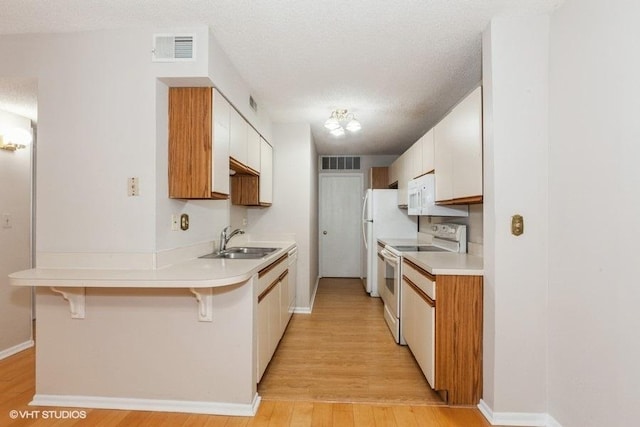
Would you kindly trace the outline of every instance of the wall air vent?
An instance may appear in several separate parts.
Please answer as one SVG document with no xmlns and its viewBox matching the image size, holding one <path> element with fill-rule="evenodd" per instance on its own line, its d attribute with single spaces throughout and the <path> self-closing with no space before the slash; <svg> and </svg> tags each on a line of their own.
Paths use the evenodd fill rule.
<svg viewBox="0 0 640 427">
<path fill-rule="evenodd" d="M 195 61 L 195 35 L 191 34 L 176 35 L 172 34 L 154 34 L 153 39 L 152 62 L 170 62 L 191 61 Z"/>
<path fill-rule="evenodd" d="M 249 99 L 249 104 L 253 111 L 257 113 L 258 107 L 256 102 L 252 96 L 250 96 Z"/>
<path fill-rule="evenodd" d="M 360 170 L 360 156 L 321 156 L 321 170 Z"/>
</svg>

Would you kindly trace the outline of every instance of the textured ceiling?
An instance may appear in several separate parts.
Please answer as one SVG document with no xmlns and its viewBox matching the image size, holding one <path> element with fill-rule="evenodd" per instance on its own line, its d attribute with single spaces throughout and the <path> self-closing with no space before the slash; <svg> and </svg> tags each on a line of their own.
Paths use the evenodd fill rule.
<svg viewBox="0 0 640 427">
<path fill-rule="evenodd" d="M 399 154 L 431 127 L 463 96 L 477 85 L 481 78 L 481 34 L 492 17 L 546 13 L 558 7 L 562 0 L 192 0 L 0 0 L 0 34 L 47 32 L 66 32 L 144 26 L 166 27 L 173 26 L 207 25 L 249 86 L 260 107 L 266 109 L 274 122 L 309 122 L 320 154 Z M 360 133 L 338 139 L 330 136 L 323 127 L 323 123 L 334 108 L 346 108 L 357 116 L 363 127 Z M 16 111 L 6 103 L 29 103 L 35 99 L 33 94 L 21 98 L 16 94 L 36 88 L 29 80 L 12 80 L 18 85 L 0 81 L 0 108 Z"/>
</svg>

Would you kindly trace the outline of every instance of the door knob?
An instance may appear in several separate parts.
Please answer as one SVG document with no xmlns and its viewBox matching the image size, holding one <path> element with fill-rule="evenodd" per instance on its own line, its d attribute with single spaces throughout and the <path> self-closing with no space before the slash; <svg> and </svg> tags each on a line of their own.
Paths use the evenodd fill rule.
<svg viewBox="0 0 640 427">
<path fill-rule="evenodd" d="M 323 235 L 327 235 L 327 231 L 325 231 L 327 230 L 323 231 Z"/>
</svg>

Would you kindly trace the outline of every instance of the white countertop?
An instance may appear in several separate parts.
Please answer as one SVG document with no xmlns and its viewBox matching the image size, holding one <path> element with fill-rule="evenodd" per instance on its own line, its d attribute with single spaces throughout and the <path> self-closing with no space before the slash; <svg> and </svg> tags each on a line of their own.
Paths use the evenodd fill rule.
<svg viewBox="0 0 640 427">
<path fill-rule="evenodd" d="M 458 275 L 479 276 L 483 275 L 483 258 L 477 256 L 452 252 L 401 252 L 404 258 L 411 261 L 415 264 L 434 275 Z M 419 243 L 426 244 L 418 239 L 404 239 L 382 238 L 378 242 L 390 245 L 416 245 Z"/>
<path fill-rule="evenodd" d="M 282 248 L 268 256 L 260 259 L 207 259 L 195 258 L 157 269 L 138 270 L 51 268 L 36 268 L 17 272 L 9 275 L 9 284 L 16 286 L 93 287 L 128 288 L 204 288 L 226 286 L 246 281 L 256 273 L 295 247 L 296 243 L 288 240 L 278 242 L 251 242 L 251 246 L 268 246 Z"/>
<path fill-rule="evenodd" d="M 476 256 L 451 252 L 403 252 L 403 257 L 417 265 L 433 275 L 456 275 L 479 276 L 483 276 L 483 258 Z"/>
</svg>

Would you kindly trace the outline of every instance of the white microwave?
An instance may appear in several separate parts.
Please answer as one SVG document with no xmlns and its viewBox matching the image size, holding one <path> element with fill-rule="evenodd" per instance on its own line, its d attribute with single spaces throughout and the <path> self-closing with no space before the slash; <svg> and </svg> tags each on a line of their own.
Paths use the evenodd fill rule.
<svg viewBox="0 0 640 427">
<path fill-rule="evenodd" d="M 435 204 L 435 175 L 430 173 L 409 181 L 408 186 L 408 215 L 414 215 L 437 216 L 443 216 L 468 217 L 468 205 L 444 206 Z"/>
</svg>

